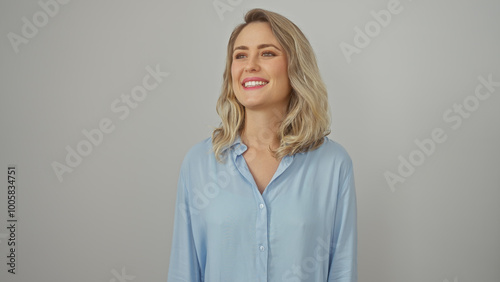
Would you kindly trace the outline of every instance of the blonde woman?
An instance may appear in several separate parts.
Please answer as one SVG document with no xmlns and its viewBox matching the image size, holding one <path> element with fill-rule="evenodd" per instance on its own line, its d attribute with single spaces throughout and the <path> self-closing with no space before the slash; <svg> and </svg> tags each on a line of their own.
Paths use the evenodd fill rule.
<svg viewBox="0 0 500 282">
<path fill-rule="evenodd" d="M 244 23 L 235 28 L 229 39 L 222 91 L 217 104 L 217 111 L 223 121 L 210 137 L 194 146 L 186 155 L 182 164 L 178 185 L 174 229 L 168 281 L 252 281 L 322 281 L 357 282 L 357 213 L 352 161 L 342 146 L 326 137 L 330 132 L 329 108 L 326 88 L 321 79 L 313 51 L 307 39 L 296 25 L 281 15 L 261 9 L 253 9 L 246 14 Z"/>
</svg>

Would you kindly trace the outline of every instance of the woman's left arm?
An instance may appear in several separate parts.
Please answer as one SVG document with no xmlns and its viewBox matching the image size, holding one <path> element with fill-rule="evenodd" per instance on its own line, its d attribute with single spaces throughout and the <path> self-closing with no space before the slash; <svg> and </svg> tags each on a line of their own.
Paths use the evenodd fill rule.
<svg viewBox="0 0 500 282">
<path fill-rule="evenodd" d="M 333 237 L 333 256 L 331 261 L 328 282 L 358 282 L 357 267 L 357 206 L 353 170 L 351 161 L 349 165 L 346 171 L 344 179 L 338 191 Z"/>
</svg>

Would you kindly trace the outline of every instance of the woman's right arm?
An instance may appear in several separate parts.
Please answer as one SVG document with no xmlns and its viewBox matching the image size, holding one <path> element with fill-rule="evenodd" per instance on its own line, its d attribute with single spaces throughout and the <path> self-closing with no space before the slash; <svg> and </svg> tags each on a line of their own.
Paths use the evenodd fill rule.
<svg viewBox="0 0 500 282">
<path fill-rule="evenodd" d="M 194 242 L 191 222 L 189 198 L 187 193 L 185 177 L 182 167 L 178 182 L 173 236 L 171 248 L 170 262 L 168 276 L 168 281 L 171 282 L 191 282 L 202 281 L 201 274 Z"/>
</svg>

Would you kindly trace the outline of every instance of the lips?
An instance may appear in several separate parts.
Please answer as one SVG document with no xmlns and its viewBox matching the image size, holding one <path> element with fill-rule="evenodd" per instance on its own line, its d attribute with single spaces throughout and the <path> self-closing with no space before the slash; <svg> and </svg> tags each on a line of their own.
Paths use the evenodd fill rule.
<svg viewBox="0 0 500 282">
<path fill-rule="evenodd" d="M 268 84 L 269 82 L 268 80 L 258 77 L 248 77 L 243 80 L 241 84 L 245 89 L 249 89 L 249 88 L 253 89 L 260 88 Z"/>
</svg>

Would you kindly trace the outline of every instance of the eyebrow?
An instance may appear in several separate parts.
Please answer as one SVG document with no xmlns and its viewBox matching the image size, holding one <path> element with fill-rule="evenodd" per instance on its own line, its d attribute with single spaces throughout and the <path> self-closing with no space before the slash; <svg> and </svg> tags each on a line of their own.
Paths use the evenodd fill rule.
<svg viewBox="0 0 500 282">
<path fill-rule="evenodd" d="M 261 44 L 257 46 L 257 49 L 261 49 L 269 47 L 273 47 L 278 50 L 281 51 L 278 47 L 272 44 Z M 233 52 L 237 50 L 248 50 L 250 49 L 246 46 L 238 46 L 233 49 Z"/>
</svg>

